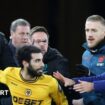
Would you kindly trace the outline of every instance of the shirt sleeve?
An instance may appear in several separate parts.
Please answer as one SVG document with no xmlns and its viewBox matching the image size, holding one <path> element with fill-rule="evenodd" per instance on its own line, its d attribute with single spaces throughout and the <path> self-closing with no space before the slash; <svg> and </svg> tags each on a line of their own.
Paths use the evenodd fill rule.
<svg viewBox="0 0 105 105">
<path fill-rule="evenodd" d="M 101 74 L 97 76 L 84 77 L 78 78 L 74 78 L 72 79 L 78 83 L 78 80 L 86 81 L 91 82 L 103 80 L 105 80 L 105 73 L 104 73 L 102 74 Z"/>
<path fill-rule="evenodd" d="M 66 97 L 63 92 L 62 89 L 58 83 L 55 79 L 53 79 L 53 83 L 50 90 L 51 90 L 51 96 L 56 104 L 57 105 L 68 105 L 68 101 L 67 101 Z"/>
<path fill-rule="evenodd" d="M 7 77 L 9 70 L 8 68 L 4 70 L 0 70 L 0 82 L 7 85 L 7 79 L 8 81 Z"/>
<path fill-rule="evenodd" d="M 101 81 L 96 81 L 92 82 L 94 83 L 94 90 L 98 92 L 104 92 L 105 90 L 105 80 L 99 80 Z"/>
</svg>

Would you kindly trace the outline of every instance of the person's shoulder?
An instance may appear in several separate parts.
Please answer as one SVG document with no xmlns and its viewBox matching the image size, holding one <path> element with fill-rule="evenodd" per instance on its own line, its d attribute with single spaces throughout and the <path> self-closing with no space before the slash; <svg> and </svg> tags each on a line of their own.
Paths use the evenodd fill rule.
<svg viewBox="0 0 105 105">
<path fill-rule="evenodd" d="M 59 85 L 57 80 L 53 77 L 49 75 L 44 74 L 46 75 L 43 75 L 43 79 L 41 80 L 42 84 L 43 84 L 49 87 L 49 91 L 52 92 L 57 89 L 58 89 L 58 85 Z"/>
<path fill-rule="evenodd" d="M 90 55 L 92 53 L 88 50 L 85 50 L 83 53 L 83 55 Z"/>
<path fill-rule="evenodd" d="M 63 56 L 59 50 L 55 48 L 50 47 L 49 50 L 52 54 L 57 54 L 55 55 Z"/>
<path fill-rule="evenodd" d="M 48 57 L 52 56 L 51 57 L 51 58 L 54 57 L 58 56 L 62 56 L 62 55 L 56 48 L 48 47 L 48 50 L 46 54 L 44 54 Z"/>
<path fill-rule="evenodd" d="M 20 70 L 22 68 L 16 67 L 8 67 L 3 70 L 6 72 L 8 72 L 13 73 Z"/>
<path fill-rule="evenodd" d="M 8 42 L 4 33 L 2 32 L 0 32 L 0 43 L 7 44 Z"/>
<path fill-rule="evenodd" d="M 43 73 L 44 78 L 49 79 L 53 79 L 54 77 L 50 75 L 44 74 Z"/>
<path fill-rule="evenodd" d="M 53 82 L 57 81 L 53 76 L 44 74 L 44 76 L 43 74 L 44 78 L 48 81 L 46 82 Z"/>
</svg>

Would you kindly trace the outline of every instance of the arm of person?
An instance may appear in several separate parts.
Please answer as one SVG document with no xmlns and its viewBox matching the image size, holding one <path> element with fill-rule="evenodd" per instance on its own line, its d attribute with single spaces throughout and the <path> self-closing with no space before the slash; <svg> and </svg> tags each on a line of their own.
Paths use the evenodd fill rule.
<svg viewBox="0 0 105 105">
<path fill-rule="evenodd" d="M 10 72 L 9 68 L 10 67 L 6 68 L 5 70 L 0 70 L 0 82 L 7 85 L 8 78 L 7 80 L 7 78 L 9 70 Z"/>
<path fill-rule="evenodd" d="M 90 82 L 84 81 L 79 80 L 79 83 L 74 85 L 73 88 L 74 90 L 80 93 L 89 92 L 93 90 L 94 90 L 94 83 Z"/>
<path fill-rule="evenodd" d="M 53 76 L 57 79 L 64 83 L 64 85 L 65 87 L 74 85 L 75 83 L 75 81 L 71 79 L 65 77 L 60 73 L 57 71 L 58 72 L 53 72 Z"/>
<path fill-rule="evenodd" d="M 0 70 L 0 82 L 2 83 L 6 83 L 5 75 L 4 71 Z"/>
<path fill-rule="evenodd" d="M 85 77 L 73 78 L 73 80 L 78 81 L 78 80 L 91 82 L 95 81 L 104 80 L 105 80 L 105 73 L 102 73 L 102 74 L 95 76 Z"/>
<path fill-rule="evenodd" d="M 62 89 L 55 78 L 53 78 L 52 85 L 50 91 L 51 89 L 51 96 L 54 101 L 56 104 L 57 105 L 68 105 L 68 102 L 65 95 L 64 94 Z"/>
<path fill-rule="evenodd" d="M 92 91 L 94 89 L 96 91 L 104 92 L 102 91 L 105 90 L 105 73 L 101 74 L 101 75 L 89 77 L 75 78 L 73 80 L 65 77 L 63 75 L 58 72 L 54 72 L 53 75 L 54 77 L 63 82 L 65 86 L 69 86 L 74 85 L 74 89 L 79 92 L 81 93 L 88 92 Z M 74 84 L 77 83 L 79 84 Z"/>
<path fill-rule="evenodd" d="M 97 76 L 86 77 L 76 78 L 70 79 L 65 77 L 60 73 L 57 71 L 58 72 L 54 72 L 53 75 L 54 77 L 64 83 L 65 86 L 71 86 L 75 84 L 76 83 L 78 83 L 78 80 L 90 82 L 102 80 L 105 80 L 105 73 L 102 74 Z"/>
<path fill-rule="evenodd" d="M 105 80 L 94 81 L 92 82 L 83 81 L 79 80 L 79 83 L 74 85 L 73 89 L 78 92 L 82 93 L 87 92 L 89 92 L 93 90 L 98 92 L 102 92 L 105 91 Z"/>
<path fill-rule="evenodd" d="M 98 80 L 100 81 L 96 81 L 92 82 L 94 83 L 94 90 L 98 92 L 104 92 L 105 90 L 105 80 Z"/>
</svg>

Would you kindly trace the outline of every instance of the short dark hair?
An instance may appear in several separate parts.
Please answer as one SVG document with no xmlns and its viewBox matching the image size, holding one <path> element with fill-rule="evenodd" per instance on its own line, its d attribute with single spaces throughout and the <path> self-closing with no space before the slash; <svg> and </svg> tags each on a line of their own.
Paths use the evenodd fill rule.
<svg viewBox="0 0 105 105">
<path fill-rule="evenodd" d="M 93 15 L 89 16 L 86 20 L 87 21 L 91 21 L 95 22 L 98 21 L 103 25 L 105 26 L 105 20 L 102 16 L 98 15 Z"/>
<path fill-rule="evenodd" d="M 24 46 L 19 49 L 18 48 L 17 54 L 16 54 L 19 65 L 23 68 L 22 60 L 23 61 L 24 60 L 28 62 L 30 62 L 31 58 L 31 54 L 34 53 L 41 53 L 41 49 L 40 49 L 35 46 L 29 45 L 25 45 L 27 46 Z"/>
<path fill-rule="evenodd" d="M 15 32 L 18 25 L 19 26 L 29 26 L 31 29 L 31 26 L 29 22 L 27 20 L 23 19 L 17 19 L 15 20 L 11 23 L 10 30 L 11 31 Z"/>
<path fill-rule="evenodd" d="M 47 34 L 47 35 L 49 39 L 49 34 L 47 30 L 44 26 L 36 26 L 32 28 L 30 32 L 30 36 L 32 36 L 34 33 L 39 32 L 43 32 Z"/>
</svg>

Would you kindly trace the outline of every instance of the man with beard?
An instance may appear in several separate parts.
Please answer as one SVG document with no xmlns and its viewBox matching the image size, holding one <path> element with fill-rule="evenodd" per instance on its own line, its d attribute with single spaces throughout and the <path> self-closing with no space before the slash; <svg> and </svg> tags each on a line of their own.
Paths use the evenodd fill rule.
<svg viewBox="0 0 105 105">
<path fill-rule="evenodd" d="M 68 103 L 65 96 L 64 96 L 63 92 L 59 86 L 56 80 L 52 76 L 44 75 L 43 72 L 44 65 L 43 60 L 43 56 L 40 49 L 34 46 L 30 46 L 32 45 L 28 46 L 25 46 L 19 49 L 17 53 L 17 59 L 20 66 L 21 67 L 9 67 L 4 70 L 5 71 L 0 71 L 0 82 L 6 84 L 9 88 L 11 93 L 13 105 L 47 105 L 51 105 L 51 101 L 53 98 L 56 104 L 57 105 L 68 105 Z"/>
</svg>

